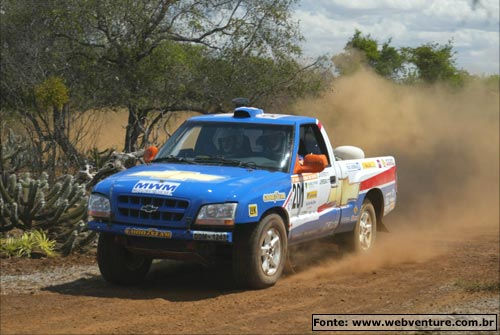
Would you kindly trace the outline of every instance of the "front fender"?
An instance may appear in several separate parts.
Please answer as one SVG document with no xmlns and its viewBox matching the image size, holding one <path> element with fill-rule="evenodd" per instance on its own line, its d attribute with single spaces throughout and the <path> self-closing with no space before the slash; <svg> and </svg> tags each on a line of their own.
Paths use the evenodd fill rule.
<svg viewBox="0 0 500 335">
<path fill-rule="evenodd" d="M 251 188 L 239 197 L 238 206 L 235 218 L 235 224 L 242 224 L 256 222 L 260 221 L 264 214 L 266 212 L 274 208 L 282 208 L 287 196 L 291 189 L 291 184 L 289 175 L 284 177 L 262 185 L 257 185 Z"/>
</svg>

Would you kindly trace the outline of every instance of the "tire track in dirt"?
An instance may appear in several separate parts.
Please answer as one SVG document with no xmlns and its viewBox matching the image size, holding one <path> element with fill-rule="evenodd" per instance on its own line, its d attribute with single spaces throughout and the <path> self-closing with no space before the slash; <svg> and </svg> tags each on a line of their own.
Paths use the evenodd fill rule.
<svg viewBox="0 0 500 335">
<path fill-rule="evenodd" d="M 258 291 L 242 291 L 235 289 L 222 273 L 215 269 L 203 269 L 195 266 L 157 265 L 145 284 L 135 288 L 110 287 L 99 277 L 74 280 L 65 284 L 49 285 L 35 294 L 20 294 L 10 293 L 1 297 L 1 334 L 16 333 L 107 333 L 111 332 L 130 333 L 262 333 L 309 333 L 311 313 L 414 313 L 453 312 L 457 306 L 463 306 L 461 311 L 467 312 L 469 305 L 481 308 L 481 301 L 485 300 L 483 313 L 498 313 L 498 308 L 491 310 L 491 301 L 498 301 L 498 292 L 488 292 L 468 293 L 456 285 L 458 279 L 475 281 L 498 281 L 498 231 L 488 231 L 467 241 L 450 239 L 446 243 L 444 252 L 423 262 L 406 262 L 382 266 L 374 270 L 345 271 L 335 272 L 313 278 L 305 275 L 319 265 L 283 278 L 275 287 Z"/>
</svg>

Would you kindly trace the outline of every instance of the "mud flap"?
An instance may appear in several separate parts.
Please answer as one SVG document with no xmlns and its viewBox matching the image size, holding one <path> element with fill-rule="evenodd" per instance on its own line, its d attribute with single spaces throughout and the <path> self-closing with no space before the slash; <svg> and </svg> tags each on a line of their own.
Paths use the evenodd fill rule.
<svg viewBox="0 0 500 335">
<path fill-rule="evenodd" d="M 383 222 L 383 220 L 380 220 L 380 222 L 377 222 L 377 230 L 383 232 L 390 232 L 386 226 Z"/>
<path fill-rule="evenodd" d="M 295 268 L 290 256 L 290 251 L 288 254 L 287 252 L 287 257 L 284 269 L 284 272 L 288 274 L 294 274 L 296 273 Z"/>
</svg>

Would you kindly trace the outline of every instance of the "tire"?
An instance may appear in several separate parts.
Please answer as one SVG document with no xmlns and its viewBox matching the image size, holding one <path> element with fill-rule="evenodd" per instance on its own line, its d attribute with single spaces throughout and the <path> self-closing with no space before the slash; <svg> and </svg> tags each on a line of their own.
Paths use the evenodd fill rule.
<svg viewBox="0 0 500 335">
<path fill-rule="evenodd" d="M 262 219 L 258 224 L 253 224 L 243 225 L 236 231 L 233 250 L 233 274 L 236 281 L 239 285 L 248 288 L 259 289 L 271 286 L 275 284 L 281 275 L 287 259 L 287 236 L 283 220 L 278 214 L 270 214 Z"/>
<path fill-rule="evenodd" d="M 345 250 L 363 253 L 367 253 L 371 251 L 376 241 L 377 231 L 377 221 L 375 209 L 369 199 L 365 199 L 362 205 L 359 216 L 353 231 L 349 233 L 341 234 L 335 238 Z"/>
<path fill-rule="evenodd" d="M 124 247 L 115 241 L 115 236 L 113 235 L 101 233 L 98 240 L 97 257 L 98 265 L 102 276 L 107 282 L 118 285 L 132 285 L 137 284 L 143 281 L 149 270 L 153 259 L 131 253 Z"/>
</svg>

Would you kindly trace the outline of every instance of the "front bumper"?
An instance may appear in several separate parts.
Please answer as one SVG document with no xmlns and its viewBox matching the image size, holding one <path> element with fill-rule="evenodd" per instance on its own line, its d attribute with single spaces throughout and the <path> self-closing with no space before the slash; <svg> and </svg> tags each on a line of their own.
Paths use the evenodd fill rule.
<svg viewBox="0 0 500 335">
<path fill-rule="evenodd" d="M 123 235 L 143 237 L 159 239 L 192 241 L 204 241 L 215 242 L 232 243 L 233 239 L 233 233 L 231 232 L 197 230 L 175 229 L 158 228 L 139 226 L 128 224 L 124 224 L 108 222 L 94 221 L 89 221 L 87 224 L 89 229 L 98 232 L 109 233 Z"/>
</svg>

